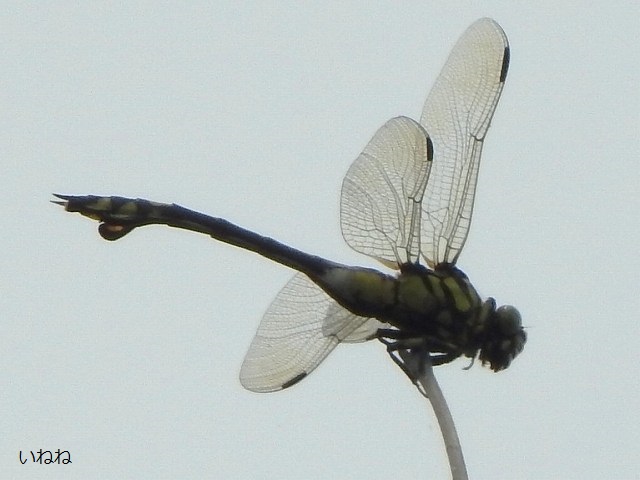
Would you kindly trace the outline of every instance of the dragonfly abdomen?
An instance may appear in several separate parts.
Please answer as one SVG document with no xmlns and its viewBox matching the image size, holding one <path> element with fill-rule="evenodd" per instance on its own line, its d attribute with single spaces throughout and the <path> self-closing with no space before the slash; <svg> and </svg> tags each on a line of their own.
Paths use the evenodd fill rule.
<svg viewBox="0 0 640 480">
<path fill-rule="evenodd" d="M 341 266 L 334 264 L 319 275 L 309 275 L 312 280 L 343 307 L 358 316 L 380 318 L 386 315 L 395 306 L 395 294 L 397 279 L 376 270 L 360 267 Z"/>
</svg>

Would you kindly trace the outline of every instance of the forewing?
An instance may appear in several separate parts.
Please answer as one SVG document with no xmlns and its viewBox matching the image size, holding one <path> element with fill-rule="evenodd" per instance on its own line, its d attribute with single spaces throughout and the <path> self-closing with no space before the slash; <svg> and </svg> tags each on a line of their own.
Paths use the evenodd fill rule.
<svg viewBox="0 0 640 480">
<path fill-rule="evenodd" d="M 298 272 L 279 293 L 266 312 L 246 355 L 240 373 L 240 382 L 246 389 L 256 392 L 270 392 L 280 390 L 296 383 L 314 370 L 341 341 L 353 342 L 369 340 L 381 324 L 375 320 L 356 316 L 342 307 L 317 286 L 304 274 Z"/>
<path fill-rule="evenodd" d="M 422 233 L 423 237 L 422 251 L 430 267 L 443 262 L 455 263 L 466 240 L 470 225 L 481 153 L 483 142 L 503 88 L 509 61 L 509 50 L 507 38 L 500 26 L 491 19 L 483 18 L 471 25 L 457 42 L 449 56 L 426 101 L 420 122 L 428 133 L 433 143 L 435 157 L 423 205 Z"/>
<path fill-rule="evenodd" d="M 420 252 L 421 204 L 432 163 L 432 146 L 425 129 L 415 121 L 406 117 L 398 117 L 390 120 L 377 131 L 364 150 L 350 167 L 343 182 L 341 198 L 341 229 L 346 242 L 355 250 L 372 257 L 395 269 L 402 263 L 417 261 Z"/>
</svg>

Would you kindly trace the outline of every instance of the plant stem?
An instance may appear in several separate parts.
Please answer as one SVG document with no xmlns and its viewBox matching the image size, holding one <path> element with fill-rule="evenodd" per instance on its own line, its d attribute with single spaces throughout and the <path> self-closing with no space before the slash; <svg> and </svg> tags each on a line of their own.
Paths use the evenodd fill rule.
<svg viewBox="0 0 640 480">
<path fill-rule="evenodd" d="M 413 377 L 419 386 L 423 389 L 422 393 L 430 402 L 439 425 L 447 453 L 452 480 L 469 480 L 459 439 L 452 416 L 444 396 L 434 375 L 430 357 L 419 351 L 401 350 L 398 353 L 407 369 L 414 375 Z"/>
</svg>

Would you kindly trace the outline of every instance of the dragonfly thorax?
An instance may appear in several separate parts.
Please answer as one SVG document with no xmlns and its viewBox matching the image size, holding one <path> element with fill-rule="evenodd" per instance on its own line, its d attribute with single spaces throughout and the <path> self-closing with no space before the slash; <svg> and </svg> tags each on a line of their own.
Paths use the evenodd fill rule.
<svg viewBox="0 0 640 480">
<path fill-rule="evenodd" d="M 482 300 L 463 272 L 451 265 L 440 265 L 434 271 L 417 264 L 407 264 L 402 266 L 397 282 L 394 308 L 378 319 L 398 328 L 397 337 L 410 344 L 424 346 L 430 352 L 438 355 L 439 363 L 446 363 L 462 355 L 472 358 L 478 357 L 484 364 L 489 364 L 493 371 L 504 370 L 522 349 L 526 340 L 526 335 L 522 328 L 520 316 L 515 307 L 507 306 L 497 308 L 494 299 Z"/>
</svg>

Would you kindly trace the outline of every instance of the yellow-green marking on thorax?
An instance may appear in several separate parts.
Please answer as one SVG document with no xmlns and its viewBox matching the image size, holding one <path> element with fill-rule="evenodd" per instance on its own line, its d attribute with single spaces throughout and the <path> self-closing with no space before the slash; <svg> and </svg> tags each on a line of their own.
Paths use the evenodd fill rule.
<svg viewBox="0 0 640 480">
<path fill-rule="evenodd" d="M 468 289 L 461 288 L 461 280 L 450 276 L 443 279 L 442 283 L 446 286 L 455 307 L 460 312 L 468 312 L 472 307 L 470 296 Z"/>
</svg>

